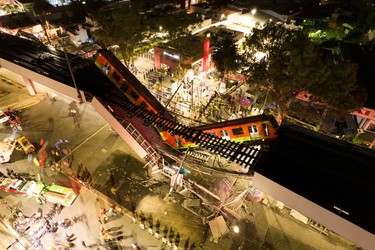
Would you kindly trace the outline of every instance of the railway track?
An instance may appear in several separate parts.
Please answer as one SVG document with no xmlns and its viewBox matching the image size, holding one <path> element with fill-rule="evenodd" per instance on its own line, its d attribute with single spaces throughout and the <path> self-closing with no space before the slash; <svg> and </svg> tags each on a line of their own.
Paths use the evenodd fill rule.
<svg viewBox="0 0 375 250">
<path fill-rule="evenodd" d="M 108 106 L 122 110 L 130 117 L 134 116 L 142 119 L 147 126 L 152 125 L 161 131 L 167 131 L 172 134 L 180 136 L 193 142 L 212 153 L 217 154 L 227 159 L 240 165 L 247 173 L 252 174 L 256 168 L 260 160 L 266 152 L 259 146 L 264 142 L 260 141 L 256 141 L 244 144 L 230 141 L 214 136 L 202 132 L 193 127 L 189 127 L 174 120 L 165 118 L 161 113 L 156 114 L 133 103 L 120 93 L 118 94 L 112 92 L 105 96 L 102 101 Z"/>
</svg>

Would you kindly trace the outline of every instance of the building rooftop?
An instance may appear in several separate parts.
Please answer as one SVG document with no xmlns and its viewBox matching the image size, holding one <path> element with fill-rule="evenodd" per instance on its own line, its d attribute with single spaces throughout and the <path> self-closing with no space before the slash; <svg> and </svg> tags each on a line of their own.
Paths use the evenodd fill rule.
<svg viewBox="0 0 375 250">
<path fill-rule="evenodd" d="M 12 30 L 15 29 L 20 29 L 37 25 L 38 23 L 30 18 L 26 13 L 20 12 L 19 13 L 1 16 L 0 17 L 0 23 L 2 27 Z"/>
</svg>

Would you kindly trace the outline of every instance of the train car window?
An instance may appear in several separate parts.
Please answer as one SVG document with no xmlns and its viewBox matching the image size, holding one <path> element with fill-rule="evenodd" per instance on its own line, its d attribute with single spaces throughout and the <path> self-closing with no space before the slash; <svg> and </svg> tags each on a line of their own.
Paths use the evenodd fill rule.
<svg viewBox="0 0 375 250">
<path fill-rule="evenodd" d="M 102 67 L 103 72 L 107 74 L 108 74 L 110 69 L 111 69 L 110 65 L 108 63 L 104 63 L 106 64 Z"/>
<path fill-rule="evenodd" d="M 148 106 L 143 100 L 140 104 L 140 107 L 143 109 L 147 109 L 148 107 Z"/>
<path fill-rule="evenodd" d="M 114 77 L 117 82 L 119 82 L 121 78 L 119 74 L 115 71 L 112 73 L 112 77 Z"/>
<path fill-rule="evenodd" d="M 130 95 L 135 99 L 133 100 L 138 100 L 139 99 L 139 95 L 134 91 L 132 90 L 130 93 Z"/>
<path fill-rule="evenodd" d="M 208 135 L 209 133 L 210 137 L 216 137 L 216 133 L 214 132 L 209 132 Z"/>
<path fill-rule="evenodd" d="M 232 131 L 233 135 L 243 135 L 244 133 L 243 129 L 240 127 L 238 128 L 233 128 Z"/>
<path fill-rule="evenodd" d="M 129 85 L 124 82 L 120 87 L 121 91 L 122 90 L 125 94 L 129 88 Z"/>
<path fill-rule="evenodd" d="M 269 131 L 266 123 L 263 123 L 262 126 L 265 136 L 269 136 Z"/>
</svg>

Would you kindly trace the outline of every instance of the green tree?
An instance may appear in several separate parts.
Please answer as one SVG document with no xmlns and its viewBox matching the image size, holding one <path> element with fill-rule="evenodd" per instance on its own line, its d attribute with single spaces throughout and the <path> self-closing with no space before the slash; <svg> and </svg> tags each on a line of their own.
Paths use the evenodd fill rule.
<svg viewBox="0 0 375 250">
<path fill-rule="evenodd" d="M 150 27 L 153 27 L 152 33 L 162 32 L 165 34 L 164 41 L 168 42 L 168 46 L 169 46 L 180 52 L 188 50 L 189 41 L 192 37 L 192 30 L 196 28 L 200 27 L 201 20 L 197 16 L 193 14 L 188 14 L 184 11 L 172 14 L 164 14 L 162 13 L 158 15 L 149 15 L 147 19 L 150 23 Z"/>
<path fill-rule="evenodd" d="M 242 60 L 241 56 L 239 54 L 238 48 L 231 36 L 226 35 L 226 36 L 218 39 L 220 39 L 216 44 L 215 48 L 212 54 L 212 60 L 214 63 L 215 67 L 222 76 L 223 78 L 226 74 L 224 73 L 235 72 L 240 69 L 240 64 Z"/>
<path fill-rule="evenodd" d="M 372 5 L 364 1 L 360 3 L 358 3 L 359 7 L 359 15 L 357 21 L 357 25 L 356 29 L 359 32 L 365 33 L 369 31 L 370 29 L 374 29 L 375 27 L 375 6 Z"/>
<path fill-rule="evenodd" d="M 199 24 L 199 19 L 194 15 L 190 15 L 184 12 L 180 12 L 175 14 L 156 13 L 152 12 L 150 13 L 145 11 L 147 8 L 147 2 L 140 2 L 136 2 L 118 9 L 108 10 L 101 10 L 92 14 L 91 17 L 101 26 L 100 30 L 94 32 L 93 35 L 96 39 L 98 44 L 107 47 L 114 45 L 119 45 L 118 51 L 121 55 L 126 66 L 132 65 L 134 59 L 135 49 L 145 45 L 166 40 L 171 42 L 172 45 L 179 45 L 174 48 L 180 50 L 179 48 L 184 46 L 180 44 L 188 39 L 177 39 L 191 37 L 191 28 Z M 161 33 L 166 34 L 164 38 L 157 35 Z"/>
<path fill-rule="evenodd" d="M 86 7 L 87 11 L 90 11 L 97 10 L 101 8 L 105 5 L 105 0 L 85 0 L 85 9 Z"/>
<path fill-rule="evenodd" d="M 270 22 L 263 27 L 258 26 L 253 29 L 253 33 L 247 37 L 245 43 L 246 57 L 245 72 L 249 83 L 264 87 L 270 90 L 271 95 L 278 105 L 281 113 L 286 113 L 289 102 L 301 91 L 306 91 L 312 95 L 312 99 L 333 107 L 343 110 L 351 110 L 358 107 L 358 99 L 354 98 L 350 98 L 357 88 L 356 81 L 356 72 L 357 66 L 349 62 L 334 62 L 331 55 L 324 54 L 317 44 L 311 42 L 307 36 L 303 31 L 286 29 L 281 25 Z M 258 55 L 264 55 L 262 58 Z"/>
<path fill-rule="evenodd" d="M 91 14 L 92 19 L 99 23 L 98 24 L 102 28 L 92 33 L 97 43 L 105 48 L 114 45 L 119 45 L 118 51 L 124 61 L 124 64 L 128 67 L 134 62 L 134 51 L 143 39 L 148 27 L 144 23 L 144 16 L 139 14 L 137 5 L 130 5 L 128 6 L 122 6 L 121 8 L 112 10 L 101 10 Z"/>
<path fill-rule="evenodd" d="M 348 112 L 356 110 L 363 105 L 367 98 L 367 93 L 365 89 L 358 86 L 357 83 L 357 72 L 358 66 L 348 61 L 334 62 L 331 57 L 328 57 L 324 63 L 326 69 L 329 73 L 325 81 L 317 82 L 313 85 L 307 86 L 307 91 L 313 94 L 311 98 L 312 101 L 320 102 L 326 104 L 330 110 L 331 113 L 335 114 L 337 118 L 345 118 Z"/>
</svg>

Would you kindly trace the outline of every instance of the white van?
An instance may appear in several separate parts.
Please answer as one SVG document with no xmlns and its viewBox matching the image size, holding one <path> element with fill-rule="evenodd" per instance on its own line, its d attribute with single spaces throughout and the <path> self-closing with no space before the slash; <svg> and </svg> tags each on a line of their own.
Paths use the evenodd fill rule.
<svg viewBox="0 0 375 250">
<path fill-rule="evenodd" d="M 4 112 L 0 110 L 0 124 L 4 125 L 8 125 L 10 121 L 9 120 L 9 116 L 4 113 Z"/>
</svg>

